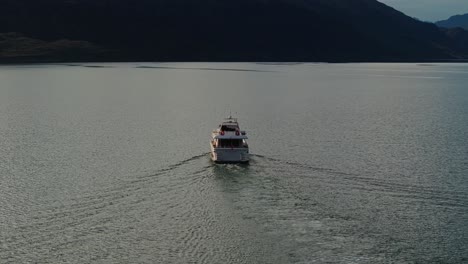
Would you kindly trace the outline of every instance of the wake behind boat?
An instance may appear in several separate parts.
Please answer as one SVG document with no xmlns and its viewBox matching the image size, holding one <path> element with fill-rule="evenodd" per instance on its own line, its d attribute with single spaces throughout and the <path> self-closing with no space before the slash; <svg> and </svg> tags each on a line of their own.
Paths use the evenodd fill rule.
<svg viewBox="0 0 468 264">
<path fill-rule="evenodd" d="M 217 129 L 213 130 L 211 137 L 211 158 L 214 162 L 219 163 L 249 163 L 249 148 L 247 142 L 248 138 L 245 131 L 241 131 L 238 123 L 237 118 L 233 118 L 230 115 L 225 121 L 221 123 Z"/>
</svg>

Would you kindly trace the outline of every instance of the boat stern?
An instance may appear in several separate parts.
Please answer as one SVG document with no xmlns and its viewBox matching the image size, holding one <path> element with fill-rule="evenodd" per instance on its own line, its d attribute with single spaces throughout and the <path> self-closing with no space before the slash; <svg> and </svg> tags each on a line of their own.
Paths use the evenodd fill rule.
<svg viewBox="0 0 468 264">
<path fill-rule="evenodd" d="M 216 163 L 248 163 L 250 159 L 250 155 L 249 154 L 248 149 L 242 148 L 244 149 L 235 149 L 217 148 L 213 148 L 211 154 L 211 156 L 212 160 Z"/>
</svg>

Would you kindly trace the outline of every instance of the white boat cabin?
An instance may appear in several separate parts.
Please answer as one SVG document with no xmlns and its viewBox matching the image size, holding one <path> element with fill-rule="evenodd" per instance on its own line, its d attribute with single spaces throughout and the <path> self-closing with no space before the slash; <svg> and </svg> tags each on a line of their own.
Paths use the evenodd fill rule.
<svg viewBox="0 0 468 264">
<path fill-rule="evenodd" d="M 245 131 L 241 131 L 238 123 L 236 118 L 228 117 L 217 129 L 213 130 L 211 138 L 211 157 L 214 162 L 219 163 L 249 163 L 249 147 L 247 143 L 248 138 Z"/>
<path fill-rule="evenodd" d="M 220 125 L 218 129 L 214 130 L 212 136 L 212 143 L 214 148 L 248 148 L 247 140 L 248 138 L 245 131 L 241 131 L 238 124 L 237 119 L 233 118 L 229 118 Z"/>
</svg>

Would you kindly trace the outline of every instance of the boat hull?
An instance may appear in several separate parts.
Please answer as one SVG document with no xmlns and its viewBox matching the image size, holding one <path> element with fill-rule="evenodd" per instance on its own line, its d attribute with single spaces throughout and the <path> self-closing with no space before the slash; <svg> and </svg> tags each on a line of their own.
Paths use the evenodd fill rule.
<svg viewBox="0 0 468 264">
<path fill-rule="evenodd" d="M 249 163 L 250 158 L 249 156 L 249 152 L 248 148 L 213 148 L 212 146 L 211 151 L 211 159 L 216 163 Z"/>
</svg>

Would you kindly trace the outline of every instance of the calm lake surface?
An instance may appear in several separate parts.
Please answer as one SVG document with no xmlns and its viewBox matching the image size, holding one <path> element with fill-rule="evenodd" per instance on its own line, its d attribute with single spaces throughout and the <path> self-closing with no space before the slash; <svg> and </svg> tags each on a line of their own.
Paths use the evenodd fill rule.
<svg viewBox="0 0 468 264">
<path fill-rule="evenodd" d="M 239 63 L 134 63 L 116 64 L 81 64 L 0 66 L 0 263 L 383 263 L 468 263 L 468 64 L 261 64 Z M 247 166 L 211 164 L 208 153 L 210 133 L 230 111 L 238 117 L 242 129 L 247 130 L 252 154 L 251 164 Z"/>
</svg>

